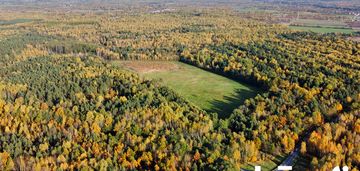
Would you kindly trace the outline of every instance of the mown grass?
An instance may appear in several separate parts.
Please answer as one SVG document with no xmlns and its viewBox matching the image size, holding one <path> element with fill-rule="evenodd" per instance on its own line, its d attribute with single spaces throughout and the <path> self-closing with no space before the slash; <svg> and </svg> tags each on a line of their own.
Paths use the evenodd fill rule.
<svg viewBox="0 0 360 171">
<path fill-rule="evenodd" d="M 199 107 L 209 112 L 214 112 L 218 113 L 219 118 L 225 118 L 229 116 L 235 108 L 239 107 L 245 100 L 256 95 L 260 91 L 257 88 L 244 84 L 235 81 L 219 75 L 206 71 L 190 65 L 178 62 L 168 62 L 164 61 L 162 65 L 166 65 L 170 63 L 177 65 L 176 69 L 171 69 L 159 70 L 151 72 L 144 72 L 139 74 L 147 78 L 157 80 L 162 84 L 169 87 L 182 96 Z M 147 65 L 151 65 L 150 61 Z"/>
</svg>

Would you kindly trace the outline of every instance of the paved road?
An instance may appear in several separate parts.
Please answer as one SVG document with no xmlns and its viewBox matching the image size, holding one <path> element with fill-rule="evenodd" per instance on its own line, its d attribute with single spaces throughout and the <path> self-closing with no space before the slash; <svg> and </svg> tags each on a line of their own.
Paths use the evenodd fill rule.
<svg viewBox="0 0 360 171">
<path fill-rule="evenodd" d="M 313 126 L 314 127 L 310 127 L 307 131 L 300 139 L 296 145 L 294 150 L 287 156 L 285 160 L 274 169 L 271 171 L 278 171 L 278 166 L 294 166 L 297 158 L 299 157 L 301 145 L 302 142 L 306 142 L 309 139 L 310 135 L 317 127 Z M 338 117 L 332 120 L 334 122 L 338 122 L 339 118 Z M 239 169 L 242 171 L 252 171 L 254 170 L 243 169 Z"/>
<path fill-rule="evenodd" d="M 271 171 L 278 171 L 278 166 L 294 166 L 297 158 L 298 158 L 300 151 L 300 147 L 297 147 L 296 149 L 287 156 L 285 160 L 274 169 Z M 255 169 L 255 168 L 252 170 L 244 169 L 240 169 L 240 171 L 254 171 Z"/>
<path fill-rule="evenodd" d="M 309 139 L 310 135 L 316 128 L 317 127 L 310 127 L 307 132 L 302 136 L 296 145 L 294 150 L 287 156 L 285 160 L 274 169 L 272 170 L 274 171 L 278 171 L 278 166 L 294 166 L 297 158 L 298 158 L 300 153 L 301 143 L 307 141 Z"/>
<path fill-rule="evenodd" d="M 280 164 L 277 166 L 294 166 L 297 158 L 298 158 L 300 149 L 298 146 L 294 151 L 290 153 L 284 161 Z M 276 168 L 272 171 L 278 171 L 278 168 Z"/>
</svg>

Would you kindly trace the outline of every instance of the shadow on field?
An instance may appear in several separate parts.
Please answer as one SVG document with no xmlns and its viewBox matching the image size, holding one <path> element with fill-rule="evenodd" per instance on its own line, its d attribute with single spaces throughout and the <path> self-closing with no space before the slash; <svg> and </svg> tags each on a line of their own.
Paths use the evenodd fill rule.
<svg viewBox="0 0 360 171">
<path fill-rule="evenodd" d="M 233 110 L 237 108 L 244 103 L 245 100 L 256 96 L 258 92 L 254 91 L 245 89 L 238 89 L 230 96 L 226 96 L 225 95 L 224 100 L 215 100 L 211 102 L 212 108 L 206 112 L 214 112 L 218 113 L 218 117 L 222 119 L 228 118 L 233 111 Z"/>
</svg>

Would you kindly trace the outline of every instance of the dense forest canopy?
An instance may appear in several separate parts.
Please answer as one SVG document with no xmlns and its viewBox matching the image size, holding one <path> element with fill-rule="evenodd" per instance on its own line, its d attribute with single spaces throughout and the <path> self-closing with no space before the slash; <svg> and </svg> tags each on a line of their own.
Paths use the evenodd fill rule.
<svg viewBox="0 0 360 171">
<path fill-rule="evenodd" d="M 208 8 L 197 10 L 180 8 L 174 11 L 147 12 L 85 13 L 59 13 L 55 15 L 39 12 L 24 12 L 0 13 L 0 26 L 0 170 L 78 170 L 82 169 L 107 170 L 238 170 L 247 163 L 268 160 L 268 155 L 286 155 L 301 147 L 301 156 L 309 159 L 308 169 L 329 170 L 337 166 L 346 166 L 358 171 L 360 163 L 360 43 L 352 39 L 360 33 L 345 34 L 304 32 L 292 30 L 283 25 L 268 23 L 250 19 L 233 10 Z M 192 104 L 172 90 L 157 83 L 140 77 L 136 73 L 108 64 L 113 60 L 176 60 L 253 85 L 263 89 L 256 97 L 248 99 L 242 104 L 226 119 L 217 119 L 219 114 L 206 112 Z"/>
</svg>

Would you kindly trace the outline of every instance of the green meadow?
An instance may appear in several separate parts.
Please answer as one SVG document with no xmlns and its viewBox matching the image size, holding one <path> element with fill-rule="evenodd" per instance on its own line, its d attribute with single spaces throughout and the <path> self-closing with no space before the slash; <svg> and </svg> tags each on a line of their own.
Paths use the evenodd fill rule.
<svg viewBox="0 0 360 171">
<path fill-rule="evenodd" d="M 163 61 L 159 62 L 139 61 L 131 61 L 131 66 L 139 64 L 134 70 L 147 79 L 152 79 L 160 82 L 160 84 L 167 86 L 172 89 L 186 99 L 201 108 L 209 112 L 216 112 L 220 118 L 225 118 L 229 116 L 234 109 L 238 107 L 247 99 L 256 96 L 259 91 L 260 90 L 252 86 L 235 81 L 227 78 L 201 69 L 184 63 Z M 143 69 L 147 67 L 156 65 L 155 70 L 153 66 L 148 69 Z M 138 69 L 140 65 L 141 69 Z"/>
</svg>

